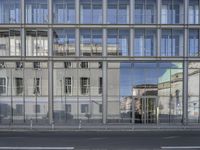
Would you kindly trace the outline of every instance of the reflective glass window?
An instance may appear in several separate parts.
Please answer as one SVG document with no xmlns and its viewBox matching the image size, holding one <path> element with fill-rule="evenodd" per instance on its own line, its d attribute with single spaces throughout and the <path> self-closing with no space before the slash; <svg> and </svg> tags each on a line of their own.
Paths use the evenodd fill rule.
<svg viewBox="0 0 200 150">
<path fill-rule="evenodd" d="M 26 56 L 47 56 L 48 54 L 48 34 L 47 30 L 27 30 L 26 33 Z"/>
<path fill-rule="evenodd" d="M 98 55 L 102 55 L 102 30 L 96 29 L 82 29 L 80 32 L 80 47 L 81 55 L 84 56 Z"/>
<path fill-rule="evenodd" d="M 20 0 L 0 0 L 0 24 L 7 24 L 12 23 L 10 24 L 14 23 L 17 24 L 15 23 L 20 23 L 20 16 L 21 18 L 20 11 Z"/>
<path fill-rule="evenodd" d="M 143 24 L 147 23 L 145 24 L 155 23 L 156 21 L 156 1 L 154 0 L 136 0 L 135 3 L 135 23 L 138 24 Z"/>
<path fill-rule="evenodd" d="M 68 23 L 66 24 L 71 24 L 75 23 L 75 1 L 73 0 L 53 0 L 53 19 L 54 23 L 61 24 L 63 24 Z"/>
<path fill-rule="evenodd" d="M 189 56 L 200 56 L 200 51 L 199 47 L 200 49 L 199 45 L 200 41 L 199 37 L 200 33 L 198 29 L 194 30 L 196 29 L 190 29 L 189 32 L 188 42 L 189 50 Z"/>
<path fill-rule="evenodd" d="M 48 22 L 48 1 L 46 0 L 25 0 L 25 10 L 26 18 L 25 16 L 26 23 L 31 24 L 47 24 Z"/>
<path fill-rule="evenodd" d="M 170 29 L 166 30 L 168 29 L 164 30 L 162 30 L 161 43 L 161 56 L 182 56 L 183 54 L 183 32 L 182 30 Z"/>
<path fill-rule="evenodd" d="M 20 56 L 21 54 L 21 35 L 20 37 L 21 33 L 20 30 L 12 29 L 9 29 L 5 30 L 0 30 L 0 56 Z"/>
<path fill-rule="evenodd" d="M 129 0 L 108 0 L 107 9 L 107 23 L 110 24 L 128 24 L 129 22 Z"/>
<path fill-rule="evenodd" d="M 53 55 L 56 56 L 64 56 L 75 55 L 75 30 L 73 29 L 54 29 L 53 34 Z"/>
<path fill-rule="evenodd" d="M 102 23 L 102 0 L 81 0 L 80 3 L 80 22 L 86 24 L 98 24 Z"/>
<path fill-rule="evenodd" d="M 128 56 L 129 52 L 128 53 L 129 47 L 129 30 L 123 29 L 109 29 L 107 32 L 107 53 L 108 55 L 119 56 Z"/>
<path fill-rule="evenodd" d="M 156 30 L 144 29 L 137 29 L 136 31 L 135 29 L 135 34 L 134 51 L 134 56 L 155 56 L 156 54 Z"/>
<path fill-rule="evenodd" d="M 199 1 L 197 0 L 189 0 L 188 13 L 188 23 L 191 24 L 198 24 L 199 22 Z"/>
<path fill-rule="evenodd" d="M 184 13 L 184 9 L 183 0 L 162 0 L 161 13 L 161 23 L 164 24 L 176 24 L 183 23 Z"/>
</svg>

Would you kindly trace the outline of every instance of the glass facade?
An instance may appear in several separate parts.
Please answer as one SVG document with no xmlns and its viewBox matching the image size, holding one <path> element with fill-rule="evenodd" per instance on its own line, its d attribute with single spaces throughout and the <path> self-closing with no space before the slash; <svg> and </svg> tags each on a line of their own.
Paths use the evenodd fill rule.
<svg viewBox="0 0 200 150">
<path fill-rule="evenodd" d="M 102 125 L 114 126 L 113 124 L 133 126 L 137 127 L 141 125 L 170 126 L 181 125 L 199 125 L 200 121 L 199 105 L 200 95 L 200 47 L 200 35 L 199 20 L 200 0 L 105 0 L 0 0 L 0 124 L 9 126 L 16 125 L 43 125 L 51 127 L 68 126 L 80 127 L 93 124 L 96 128 Z"/>
</svg>

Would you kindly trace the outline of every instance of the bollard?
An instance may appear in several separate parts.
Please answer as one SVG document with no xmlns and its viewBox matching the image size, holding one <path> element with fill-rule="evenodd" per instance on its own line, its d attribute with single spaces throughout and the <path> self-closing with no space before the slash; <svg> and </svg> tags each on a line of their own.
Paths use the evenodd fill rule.
<svg viewBox="0 0 200 150">
<path fill-rule="evenodd" d="M 51 124 L 52 129 L 53 131 L 55 127 L 54 122 L 53 120 Z"/>
<path fill-rule="evenodd" d="M 30 128 L 32 131 L 33 125 L 33 123 L 31 118 L 30 123 Z"/>
<path fill-rule="evenodd" d="M 81 129 L 81 124 L 82 122 L 80 118 L 79 123 L 79 129 Z"/>
</svg>

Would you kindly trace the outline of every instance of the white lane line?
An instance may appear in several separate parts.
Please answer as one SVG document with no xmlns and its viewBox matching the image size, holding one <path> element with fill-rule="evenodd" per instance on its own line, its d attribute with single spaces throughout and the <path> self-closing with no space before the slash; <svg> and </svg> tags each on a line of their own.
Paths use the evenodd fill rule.
<svg viewBox="0 0 200 150">
<path fill-rule="evenodd" d="M 8 150 L 6 149 L 11 150 L 74 150 L 74 147 L 0 147 L 0 149 L 1 149 Z"/>
<path fill-rule="evenodd" d="M 162 147 L 160 148 L 162 149 L 200 149 L 200 146 L 164 146 Z"/>
</svg>

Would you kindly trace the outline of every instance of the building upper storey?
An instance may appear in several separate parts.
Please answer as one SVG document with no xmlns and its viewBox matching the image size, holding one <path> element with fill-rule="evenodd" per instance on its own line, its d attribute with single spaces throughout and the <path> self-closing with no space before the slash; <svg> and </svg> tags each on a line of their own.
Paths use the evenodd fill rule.
<svg viewBox="0 0 200 150">
<path fill-rule="evenodd" d="M 200 24 L 200 17 L 199 13 L 200 9 L 200 0 L 0 0 L 0 24 Z"/>
</svg>

